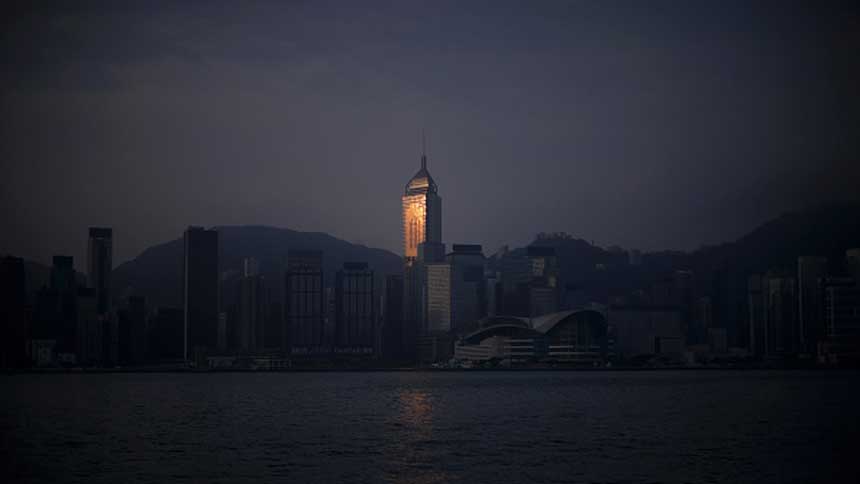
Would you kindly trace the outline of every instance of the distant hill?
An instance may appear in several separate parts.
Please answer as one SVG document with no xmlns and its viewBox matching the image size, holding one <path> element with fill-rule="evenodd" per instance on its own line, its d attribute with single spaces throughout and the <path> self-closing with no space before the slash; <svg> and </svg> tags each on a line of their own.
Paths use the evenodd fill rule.
<svg viewBox="0 0 860 484">
<path fill-rule="evenodd" d="M 623 252 L 605 250 L 580 239 L 569 237 L 537 238 L 532 245 L 554 247 L 559 257 L 562 282 L 584 289 L 592 299 L 600 301 L 613 294 L 621 295 L 638 288 L 644 289 L 659 278 L 675 270 L 693 270 L 700 293 L 707 294 L 715 291 L 715 286 L 725 286 L 722 290 L 738 291 L 745 288 L 748 274 L 765 272 L 771 269 L 796 272 L 797 256 L 816 255 L 829 257 L 832 272 L 838 272 L 846 250 L 853 247 L 860 247 L 860 202 L 847 202 L 815 206 L 808 209 L 786 213 L 762 225 L 736 241 L 702 248 L 692 252 L 668 251 L 643 254 L 641 266 L 630 266 Z M 518 249 L 512 253 L 522 253 L 525 249 Z"/>
<path fill-rule="evenodd" d="M 326 286 L 333 286 L 335 272 L 346 262 L 352 261 L 367 262 L 381 280 L 385 275 L 402 271 L 402 258 L 389 251 L 353 244 L 320 232 L 304 232 L 264 226 L 222 226 L 217 228 L 219 234 L 221 274 L 229 281 L 241 275 L 242 261 L 246 256 L 258 259 L 260 271 L 274 292 L 273 297 L 280 301 L 288 249 L 315 249 L 323 251 L 323 261 Z M 129 294 L 146 295 L 149 307 L 164 306 L 182 307 L 182 278 L 183 242 L 182 237 L 147 249 L 134 259 L 120 265 L 113 272 L 112 283 L 116 296 L 121 298 Z"/>
<path fill-rule="evenodd" d="M 730 267 L 746 273 L 764 272 L 770 269 L 796 270 L 797 256 L 814 255 L 829 257 L 834 271 L 848 249 L 860 246 L 860 203 L 853 202 L 822 205 L 799 211 L 790 212 L 766 223 L 734 242 L 700 249 L 689 255 L 689 265 L 702 271 L 716 270 Z"/>
</svg>

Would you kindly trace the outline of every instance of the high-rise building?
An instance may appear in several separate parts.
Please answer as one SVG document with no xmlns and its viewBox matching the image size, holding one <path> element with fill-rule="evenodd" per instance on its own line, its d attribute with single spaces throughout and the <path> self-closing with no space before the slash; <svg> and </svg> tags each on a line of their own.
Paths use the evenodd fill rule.
<svg viewBox="0 0 860 484">
<path fill-rule="evenodd" d="M 771 275 L 766 278 L 765 291 L 764 320 L 765 326 L 764 330 L 765 342 L 764 354 L 769 357 L 781 357 L 792 356 L 797 353 L 799 345 L 799 330 L 797 314 L 797 295 L 795 278 L 776 275 Z"/>
<path fill-rule="evenodd" d="M 370 355 L 375 352 L 376 328 L 376 313 L 374 307 L 374 271 L 369 269 L 367 263 L 348 262 L 336 273 L 335 296 L 335 347 L 337 352 L 353 354 Z"/>
<path fill-rule="evenodd" d="M 386 275 L 382 302 L 383 314 L 382 336 L 381 340 L 383 357 L 388 360 L 400 360 L 403 356 L 401 350 L 403 326 L 403 276 L 399 274 Z"/>
<path fill-rule="evenodd" d="M 256 351 L 264 347 L 266 338 L 265 332 L 266 328 L 266 313 L 268 305 L 267 293 L 263 276 L 259 275 L 257 260 L 252 258 L 245 258 L 244 263 L 244 273 L 239 282 L 239 299 L 237 337 L 237 349 L 243 353 Z"/>
<path fill-rule="evenodd" d="M 34 336 L 40 339 L 55 339 L 57 356 L 67 357 L 69 364 L 73 362 L 78 343 L 76 338 L 77 322 L 76 308 L 77 290 L 76 276 L 73 265 L 73 258 L 69 256 L 54 256 L 50 276 L 50 288 L 43 288 L 37 293 L 34 311 L 35 315 Z"/>
<path fill-rule="evenodd" d="M 857 365 L 860 361 L 860 287 L 857 280 L 851 277 L 827 277 L 822 280 L 822 285 L 824 296 L 824 335 L 818 349 L 819 358 L 823 363 Z"/>
<path fill-rule="evenodd" d="M 28 327 L 26 287 L 26 273 L 23 259 L 12 257 L 3 257 L 0 261 L 0 341 L 0 368 L 8 368 L 22 366 L 26 363 L 26 349 L 29 327 Z"/>
<path fill-rule="evenodd" d="M 119 329 L 119 339 L 118 343 L 119 351 L 119 363 L 126 365 L 139 365 L 145 361 L 147 350 L 147 326 L 146 299 L 141 296 L 129 296 L 126 307 L 119 311 L 118 317 Z"/>
<path fill-rule="evenodd" d="M 216 349 L 218 345 L 220 296 L 219 287 L 219 240 L 218 233 L 215 229 L 208 230 L 201 227 L 189 227 L 184 234 L 184 358 L 193 357 L 198 363 L 207 353 Z"/>
<path fill-rule="evenodd" d="M 421 334 L 446 333 L 452 331 L 452 267 L 449 262 L 431 263 L 425 265 L 426 283 L 426 325 Z"/>
<path fill-rule="evenodd" d="M 481 245 L 463 244 L 453 244 L 452 252 L 447 255 L 447 259 L 450 266 L 451 308 L 451 330 L 458 334 L 463 334 L 477 328 L 478 321 L 486 315 L 486 298 L 484 280 L 485 258 L 483 254 Z"/>
<path fill-rule="evenodd" d="M 422 154 L 420 170 L 407 182 L 402 199 L 402 226 L 404 249 L 404 303 L 403 350 L 407 353 L 414 355 L 417 342 L 417 337 L 424 323 L 424 299 L 423 288 L 425 279 L 419 259 L 419 247 L 422 243 L 435 244 L 442 244 L 442 201 L 438 194 L 438 187 L 428 171 L 426 154 Z"/>
<path fill-rule="evenodd" d="M 293 355 L 316 354 L 324 352 L 325 337 L 324 326 L 326 310 L 321 251 L 305 250 L 288 250 L 288 265 L 285 277 L 284 315 L 286 323 L 287 340 L 285 345 Z"/>
<path fill-rule="evenodd" d="M 285 329 L 285 320 L 283 312 L 283 304 L 278 300 L 272 297 L 272 290 L 270 287 L 268 297 L 267 316 L 265 325 L 264 336 L 262 343 L 262 348 L 270 352 L 279 348 L 284 353 L 287 349 L 285 343 L 287 340 Z"/>
<path fill-rule="evenodd" d="M 178 308 L 162 308 L 155 311 L 148 329 L 147 354 L 148 359 L 159 361 L 175 361 L 179 359 L 186 359 L 184 342 L 185 336 L 185 310 Z"/>
<path fill-rule="evenodd" d="M 72 256 L 54 255 L 52 262 L 50 288 L 60 291 L 75 291 L 77 287 L 73 258 Z"/>
<path fill-rule="evenodd" d="M 95 290 L 97 301 L 97 309 L 100 315 L 109 314 L 111 305 L 111 290 L 112 252 L 113 243 L 111 228 L 89 227 L 87 285 Z"/>
<path fill-rule="evenodd" d="M 756 357 L 762 357 L 765 353 L 765 321 L 764 278 L 758 274 L 749 275 L 747 290 L 749 332 L 749 349 L 751 354 Z"/>
<path fill-rule="evenodd" d="M 823 257 L 813 257 L 805 256 L 798 258 L 797 265 L 797 288 L 799 307 L 799 350 L 808 355 L 814 355 L 817 350 L 817 344 L 822 339 L 824 332 L 821 281 L 826 275 L 827 269 L 827 259 Z"/>
<path fill-rule="evenodd" d="M 76 328 L 75 333 L 77 342 L 75 351 L 78 364 L 82 366 L 93 366 L 102 364 L 104 357 L 104 323 L 98 312 L 98 301 L 95 289 L 82 287 L 77 290 L 76 309 Z"/>
<path fill-rule="evenodd" d="M 500 314 L 514 316 L 527 317 L 531 314 L 530 310 L 531 286 L 533 269 L 532 262 L 527 258 L 505 254 L 499 261 L 498 266 L 500 271 L 501 301 L 497 305 L 501 309 Z"/>
</svg>

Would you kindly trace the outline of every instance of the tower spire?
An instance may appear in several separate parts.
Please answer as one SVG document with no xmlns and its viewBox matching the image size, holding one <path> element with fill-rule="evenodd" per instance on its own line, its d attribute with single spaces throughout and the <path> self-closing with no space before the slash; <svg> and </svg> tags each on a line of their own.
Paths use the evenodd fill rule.
<svg viewBox="0 0 860 484">
<path fill-rule="evenodd" d="M 426 138 L 425 133 L 423 127 L 422 130 L 422 149 L 421 164 L 421 168 L 426 171 Z"/>
</svg>

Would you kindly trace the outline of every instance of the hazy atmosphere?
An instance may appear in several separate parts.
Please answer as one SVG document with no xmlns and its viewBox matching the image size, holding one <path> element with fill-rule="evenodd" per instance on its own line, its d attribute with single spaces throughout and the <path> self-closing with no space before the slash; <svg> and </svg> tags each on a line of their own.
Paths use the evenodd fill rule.
<svg viewBox="0 0 860 484">
<path fill-rule="evenodd" d="M 483 244 L 488 252 L 503 244 L 524 245 L 539 231 L 564 231 L 600 244 L 646 249 L 689 248 L 733 239 L 780 212 L 813 202 L 857 197 L 858 156 L 858 14 L 851 2 L 815 9 L 790 2 L 751 6 L 744 2 L 676 2 L 642 3 L 518 2 L 458 3 L 397 1 L 348 3 L 308 2 L 94 2 L 21 4 L 3 20 L 0 83 L 0 251 L 47 263 L 53 253 L 68 253 L 83 267 L 87 226 L 114 227 L 114 266 L 135 256 L 148 246 L 179 237 L 187 225 L 259 224 L 330 233 L 349 241 L 401 253 L 400 200 L 404 182 L 419 168 L 422 129 L 427 134 L 429 165 L 446 206 L 444 241 Z"/>
</svg>

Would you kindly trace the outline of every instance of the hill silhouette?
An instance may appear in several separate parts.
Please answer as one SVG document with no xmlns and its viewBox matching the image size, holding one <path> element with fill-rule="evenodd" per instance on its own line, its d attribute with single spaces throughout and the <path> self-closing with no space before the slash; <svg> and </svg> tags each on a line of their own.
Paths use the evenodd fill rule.
<svg viewBox="0 0 860 484">
<path fill-rule="evenodd" d="M 860 247 L 860 203 L 847 202 L 820 205 L 797 211 L 788 212 L 763 224 L 737 240 L 714 246 L 703 247 L 692 252 L 670 251 L 643 253 L 641 266 L 630 266 L 625 252 L 595 246 L 585 240 L 571 237 L 538 237 L 531 245 L 554 247 L 559 258 L 561 278 L 564 283 L 585 290 L 590 300 L 605 302 L 611 295 L 622 295 L 636 289 L 646 289 L 648 285 L 676 270 L 691 270 L 694 274 L 694 280 L 700 294 L 729 291 L 744 293 L 747 275 L 774 270 L 795 274 L 798 256 L 814 255 L 828 257 L 832 273 L 839 273 L 846 249 Z M 517 249 L 511 254 L 521 254 L 526 249 Z"/>
<path fill-rule="evenodd" d="M 333 286 L 335 271 L 342 267 L 344 262 L 355 261 L 367 262 L 374 269 L 379 281 L 385 274 L 402 272 L 402 262 L 400 256 L 388 251 L 350 243 L 321 232 L 304 232 L 266 226 L 223 226 L 215 228 L 219 231 L 220 269 L 223 279 L 228 282 L 241 275 L 243 259 L 251 256 L 258 260 L 260 272 L 265 278 L 276 299 L 280 300 L 288 251 L 292 249 L 314 249 L 323 251 L 323 261 L 326 286 Z M 113 272 L 112 284 L 116 295 L 122 297 L 133 294 L 146 296 L 149 307 L 163 306 L 182 307 L 182 279 L 183 241 L 182 237 L 148 248 L 135 258 L 117 267 Z"/>
</svg>

